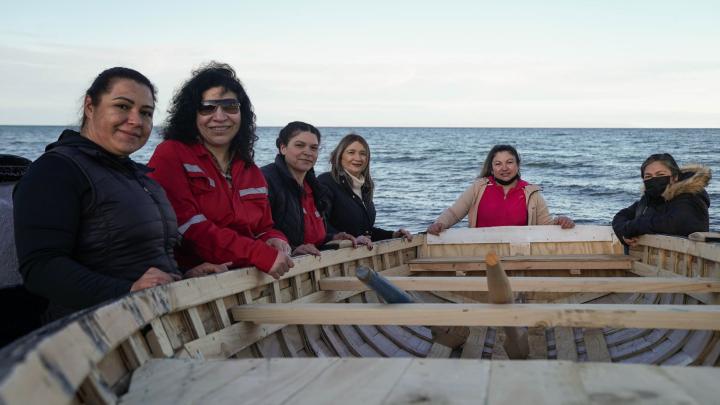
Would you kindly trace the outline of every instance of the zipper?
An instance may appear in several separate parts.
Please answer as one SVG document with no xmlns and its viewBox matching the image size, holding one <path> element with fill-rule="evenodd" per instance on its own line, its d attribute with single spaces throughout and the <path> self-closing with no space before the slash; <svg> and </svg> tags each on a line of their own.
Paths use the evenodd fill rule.
<svg viewBox="0 0 720 405">
<path fill-rule="evenodd" d="M 165 255 L 168 261 L 169 266 L 168 269 L 171 269 L 175 266 L 172 265 L 173 259 L 169 256 L 168 251 L 172 251 L 172 247 L 169 247 L 169 233 L 167 227 L 167 218 L 161 207 L 161 205 L 155 195 L 149 190 L 144 182 L 135 174 L 136 181 L 140 184 L 143 189 L 150 197 L 154 203 L 160 215 L 162 221 L 163 227 L 163 236 L 165 251 Z"/>
</svg>

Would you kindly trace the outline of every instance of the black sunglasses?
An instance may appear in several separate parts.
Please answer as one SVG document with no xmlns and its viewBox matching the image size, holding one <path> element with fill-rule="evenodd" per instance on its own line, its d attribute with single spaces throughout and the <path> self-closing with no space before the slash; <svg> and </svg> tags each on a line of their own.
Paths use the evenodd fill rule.
<svg viewBox="0 0 720 405">
<path fill-rule="evenodd" d="M 217 100 L 208 100 L 202 101 L 198 109 L 198 114 L 205 116 L 214 114 L 217 110 L 218 107 L 222 108 L 223 112 L 227 114 L 236 114 L 240 112 L 240 103 L 235 99 L 221 99 Z"/>
</svg>

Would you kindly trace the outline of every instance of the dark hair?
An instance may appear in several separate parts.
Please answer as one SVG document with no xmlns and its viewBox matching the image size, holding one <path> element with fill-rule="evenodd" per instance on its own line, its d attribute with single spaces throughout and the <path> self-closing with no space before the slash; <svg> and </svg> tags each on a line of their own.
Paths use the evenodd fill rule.
<svg viewBox="0 0 720 405">
<path fill-rule="evenodd" d="M 134 81 L 149 88 L 151 91 L 154 103 L 156 100 L 156 88 L 146 76 L 133 69 L 122 67 L 112 67 L 101 72 L 94 80 L 85 93 L 85 97 L 89 97 L 93 106 L 98 106 L 103 95 L 109 93 L 116 80 L 121 79 L 126 79 Z M 80 126 L 81 130 L 85 126 L 86 120 L 83 107 L 83 112 Z"/>
<path fill-rule="evenodd" d="M 276 147 L 280 150 L 281 145 L 288 145 L 291 139 L 301 132 L 308 132 L 312 133 L 317 136 L 318 142 L 319 144 L 321 140 L 321 136 L 320 132 L 317 128 L 310 124 L 304 122 L 295 121 L 288 123 L 285 127 L 281 129 L 276 140 Z"/>
<path fill-rule="evenodd" d="M 654 162 L 660 162 L 670 170 L 672 177 L 679 176 L 681 171 L 673 156 L 667 153 L 660 153 L 651 155 L 641 164 L 641 177 L 644 177 L 644 173 L 647 166 Z"/>
<path fill-rule="evenodd" d="M 488 153 L 483 165 L 481 172 L 480 177 L 488 177 L 492 175 L 492 161 L 497 153 L 502 152 L 508 152 L 514 156 L 516 160 L 518 167 L 520 166 L 521 160 L 519 155 L 517 151 L 513 146 L 504 144 L 500 144 L 494 146 Z"/>
<path fill-rule="evenodd" d="M 187 144 L 193 144 L 200 141 L 201 136 L 196 124 L 197 110 L 202 101 L 202 94 L 207 90 L 214 87 L 220 87 L 227 91 L 231 91 L 235 93 L 240 104 L 241 121 L 239 130 L 230 143 L 229 151 L 232 157 L 237 157 L 247 163 L 253 163 L 255 142 L 258 138 L 255 133 L 256 127 L 256 119 L 251 102 L 243 86 L 230 65 L 213 61 L 192 72 L 191 78 L 185 82 L 173 97 L 163 132 L 163 138 L 167 140 L 177 140 Z"/>
<path fill-rule="evenodd" d="M 366 140 L 361 136 L 354 133 L 350 133 L 342 138 L 330 155 L 331 171 L 330 169 L 331 177 L 337 182 L 339 182 L 340 176 L 343 176 L 345 171 L 342 166 L 342 155 L 349 145 L 355 142 L 359 142 L 366 149 L 367 155 L 367 163 L 366 167 L 363 171 L 362 175 L 365 179 L 365 185 L 368 188 L 370 199 L 372 199 L 374 188 L 374 183 L 371 177 L 370 168 L 371 155 L 369 146 Z"/>
</svg>

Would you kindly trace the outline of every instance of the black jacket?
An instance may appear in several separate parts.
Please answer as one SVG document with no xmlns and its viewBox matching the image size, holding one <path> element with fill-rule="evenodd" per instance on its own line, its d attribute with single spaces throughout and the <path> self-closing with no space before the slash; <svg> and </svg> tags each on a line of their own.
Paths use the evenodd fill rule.
<svg viewBox="0 0 720 405">
<path fill-rule="evenodd" d="M 149 169 L 126 158 L 116 157 L 74 131 L 67 130 L 62 133 L 58 142 L 48 145 L 45 154 L 32 164 L 14 191 L 14 216 L 16 245 L 20 270 L 27 289 L 50 300 L 50 318 L 56 318 L 75 310 L 91 306 L 129 292 L 132 284 L 153 266 L 168 272 L 179 272 L 173 256 L 173 248 L 177 239 L 177 225 L 173 210 L 162 188 L 146 176 Z"/>
<path fill-rule="evenodd" d="M 690 166 L 682 169 L 679 181 L 669 186 L 660 198 L 652 199 L 643 194 L 640 200 L 617 213 L 613 219 L 612 225 L 616 234 L 622 242 L 622 237 L 633 237 L 645 234 L 662 234 L 682 236 L 687 236 L 694 232 L 709 231 L 709 197 L 705 189 L 711 177 L 710 169 L 702 166 Z"/>
<path fill-rule="evenodd" d="M 287 236 L 289 243 L 293 249 L 298 246 L 304 244 L 304 226 L 303 211 L 301 200 L 304 191 L 291 174 L 282 155 L 278 154 L 274 162 L 261 168 L 269 188 L 268 192 L 274 223 L 274 227 L 282 232 Z M 327 205 L 327 190 L 318 181 L 312 169 L 307 173 L 305 178 L 312 190 L 316 207 L 325 220 Z M 329 242 L 336 232 L 325 221 L 327 234 L 324 243 Z"/>
<path fill-rule="evenodd" d="M 393 232 L 374 227 L 376 216 L 376 210 L 367 185 L 361 188 L 362 199 L 355 194 L 351 188 L 350 179 L 342 173 L 339 178 L 339 183 L 332 178 L 331 173 L 327 172 L 318 176 L 318 181 L 328 189 L 329 205 L 327 214 L 328 222 L 338 231 L 346 232 L 354 236 L 367 235 L 374 241 L 393 238 Z"/>
</svg>

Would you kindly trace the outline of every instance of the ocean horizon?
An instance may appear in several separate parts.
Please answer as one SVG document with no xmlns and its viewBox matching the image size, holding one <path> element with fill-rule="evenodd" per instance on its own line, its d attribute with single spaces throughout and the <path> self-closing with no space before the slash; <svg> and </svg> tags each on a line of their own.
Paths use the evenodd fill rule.
<svg viewBox="0 0 720 405">
<path fill-rule="evenodd" d="M 329 154 L 343 135 L 354 132 L 366 137 L 371 149 L 371 172 L 376 185 L 375 202 L 378 212 L 376 225 L 388 229 L 407 228 L 414 232 L 422 231 L 469 186 L 478 173 L 488 151 L 494 144 L 503 143 L 514 145 L 520 153 L 522 178 L 543 188 L 543 194 L 553 214 L 569 215 L 579 224 L 608 225 L 617 211 L 628 206 L 640 197 L 642 184 L 639 168 L 643 160 L 652 153 L 665 152 L 673 154 L 680 165 L 697 164 L 708 166 L 714 171 L 720 170 L 720 128 L 576 128 L 432 127 L 365 127 L 329 126 L 319 128 L 322 134 L 321 151 L 315 170 L 319 174 L 329 169 Z M 33 125 L 0 125 L 0 153 L 18 155 L 34 160 L 42 154 L 46 145 L 56 140 L 62 130 L 73 126 Z M 276 153 L 275 139 L 281 126 L 264 126 L 257 129 L 258 140 L 255 146 L 255 160 L 258 167 L 271 163 Z M 710 214 L 711 230 L 720 231 L 720 183 L 712 179 L 707 189 L 711 199 Z M 146 146 L 131 156 L 140 163 L 146 163 L 161 138 L 155 129 Z"/>
</svg>

